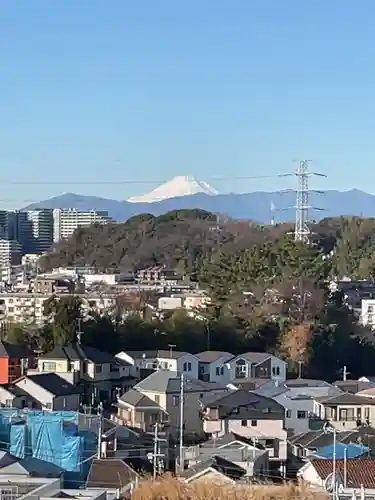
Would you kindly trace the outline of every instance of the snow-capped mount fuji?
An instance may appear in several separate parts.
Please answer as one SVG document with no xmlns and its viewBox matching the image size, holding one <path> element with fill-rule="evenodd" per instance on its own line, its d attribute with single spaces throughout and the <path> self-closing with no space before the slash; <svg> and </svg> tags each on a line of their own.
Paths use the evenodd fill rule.
<svg viewBox="0 0 375 500">
<path fill-rule="evenodd" d="M 127 201 L 131 203 L 153 203 L 173 198 L 176 198 L 198 194 L 205 194 L 210 196 L 214 196 L 219 194 L 217 191 L 204 181 L 199 181 L 191 176 L 176 176 L 171 180 L 159 186 L 150 192 L 143 195 L 129 198 Z"/>
</svg>

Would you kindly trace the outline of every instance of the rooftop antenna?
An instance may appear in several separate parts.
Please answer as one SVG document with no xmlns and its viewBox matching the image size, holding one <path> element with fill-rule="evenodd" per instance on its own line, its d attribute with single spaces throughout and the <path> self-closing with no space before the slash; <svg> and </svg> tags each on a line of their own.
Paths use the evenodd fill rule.
<svg viewBox="0 0 375 500">
<path fill-rule="evenodd" d="M 280 176 L 294 176 L 297 178 L 296 199 L 295 211 L 296 209 L 295 220 L 294 239 L 301 242 L 308 243 L 310 242 L 311 231 L 308 224 L 309 222 L 309 209 L 319 210 L 323 210 L 322 208 L 309 206 L 309 196 L 311 192 L 323 194 L 321 191 L 311 190 L 309 188 L 309 178 L 312 176 L 326 177 L 326 175 L 321 173 L 309 171 L 309 167 L 308 166 L 311 160 L 293 160 L 298 162 L 298 166 L 294 173 L 281 174 Z"/>
</svg>

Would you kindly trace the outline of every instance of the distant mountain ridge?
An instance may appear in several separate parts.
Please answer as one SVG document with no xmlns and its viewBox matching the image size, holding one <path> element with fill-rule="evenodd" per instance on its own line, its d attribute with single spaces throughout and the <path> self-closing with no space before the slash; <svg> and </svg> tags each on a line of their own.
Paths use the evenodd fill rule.
<svg viewBox="0 0 375 500">
<path fill-rule="evenodd" d="M 273 218 L 278 222 L 292 221 L 295 217 L 295 193 L 291 191 L 285 193 L 255 192 L 244 194 L 221 194 L 213 195 L 202 193 L 171 198 L 151 203 L 121 201 L 92 196 L 88 196 L 72 193 L 68 193 L 27 206 L 23 210 L 39 208 L 74 208 L 80 210 L 106 210 L 113 219 L 121 221 L 142 213 L 150 213 L 154 215 L 159 215 L 172 210 L 201 208 L 210 212 L 224 214 L 231 217 L 241 219 L 250 219 L 261 224 L 270 224 Z M 310 218 L 317 221 L 324 217 L 345 216 L 352 216 L 375 217 L 375 196 L 359 190 L 354 189 L 349 191 L 339 191 L 333 190 L 327 191 L 323 194 L 312 194 L 311 199 L 311 205 L 320 207 L 325 210 L 311 210 Z"/>
</svg>

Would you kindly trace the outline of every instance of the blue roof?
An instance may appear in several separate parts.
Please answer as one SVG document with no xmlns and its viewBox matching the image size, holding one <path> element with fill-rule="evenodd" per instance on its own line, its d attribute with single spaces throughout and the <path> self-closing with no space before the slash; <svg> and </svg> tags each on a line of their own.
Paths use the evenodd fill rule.
<svg viewBox="0 0 375 500">
<path fill-rule="evenodd" d="M 350 444 L 336 443 L 336 459 L 344 459 L 346 454 L 346 459 L 354 459 L 366 454 L 370 451 L 370 448 L 363 445 L 357 444 Z M 334 452 L 333 454 L 334 449 L 333 445 L 329 445 L 318 449 L 315 453 L 319 457 L 327 459 L 333 459 Z"/>
</svg>

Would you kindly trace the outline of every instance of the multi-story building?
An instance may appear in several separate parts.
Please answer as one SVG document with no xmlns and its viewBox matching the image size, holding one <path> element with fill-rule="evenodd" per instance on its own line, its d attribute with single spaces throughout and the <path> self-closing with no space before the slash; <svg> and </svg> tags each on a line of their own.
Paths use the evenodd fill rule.
<svg viewBox="0 0 375 500">
<path fill-rule="evenodd" d="M 55 209 L 53 212 L 53 222 L 54 232 L 53 239 L 55 243 L 63 239 L 69 238 L 77 228 L 88 226 L 95 224 L 104 224 L 110 222 L 112 220 L 107 211 L 97 211 L 93 210 L 87 211 L 82 211 L 74 209 Z"/>
<path fill-rule="evenodd" d="M 46 319 L 44 315 L 44 302 L 51 296 L 46 294 L 25 292 L 10 293 L 0 293 L 0 322 L 18 323 L 25 322 L 40 324 Z M 101 315 L 113 309 L 116 301 L 116 295 L 106 294 L 101 295 L 79 294 L 74 295 L 82 300 L 82 312 L 84 317 L 93 310 Z M 68 295 L 63 293 L 55 295 L 58 298 Z"/>
<path fill-rule="evenodd" d="M 50 209 L 37 209 L 26 211 L 16 211 L 8 212 L 8 238 L 16 240 L 21 244 L 23 254 L 30 253 L 40 254 L 48 250 L 51 246 L 53 242 L 53 211 Z"/>
<path fill-rule="evenodd" d="M 17 240 L 0 239 L 0 268 L 17 265 L 21 264 L 22 249 L 20 244 Z"/>
</svg>

